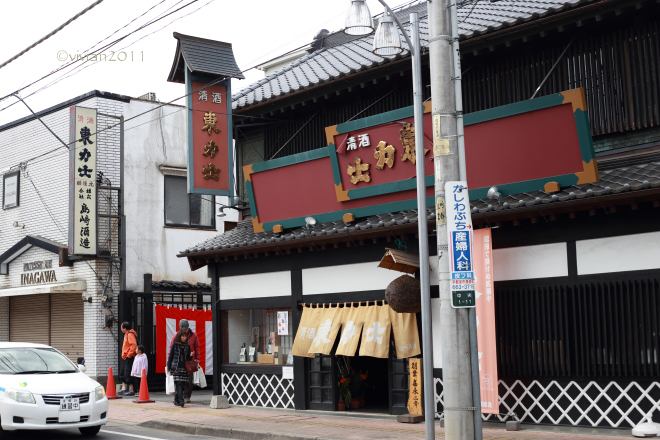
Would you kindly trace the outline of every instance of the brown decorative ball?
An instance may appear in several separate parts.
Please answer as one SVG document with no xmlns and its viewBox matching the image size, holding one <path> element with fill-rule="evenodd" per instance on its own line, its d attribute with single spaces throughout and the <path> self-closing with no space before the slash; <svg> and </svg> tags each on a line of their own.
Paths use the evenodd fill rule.
<svg viewBox="0 0 660 440">
<path fill-rule="evenodd" d="M 421 311 L 421 288 L 420 281 L 409 275 L 403 275 L 391 282 L 387 287 L 385 291 L 385 298 L 391 309 L 398 313 L 416 313 Z"/>
</svg>

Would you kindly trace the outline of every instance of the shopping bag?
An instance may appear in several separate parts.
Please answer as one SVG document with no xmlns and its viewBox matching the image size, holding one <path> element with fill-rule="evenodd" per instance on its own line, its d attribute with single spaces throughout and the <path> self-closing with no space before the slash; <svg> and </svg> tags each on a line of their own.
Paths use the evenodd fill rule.
<svg viewBox="0 0 660 440">
<path fill-rule="evenodd" d="M 416 313 L 398 313 L 390 308 L 389 313 L 390 319 L 392 323 L 392 330 L 396 349 L 397 359 L 401 359 L 413 357 L 421 354 L 421 350 L 418 331 Z"/>
<path fill-rule="evenodd" d="M 389 358 L 390 344 L 391 323 L 389 313 L 389 305 L 384 305 L 380 306 L 370 306 L 366 308 L 362 333 L 362 338 L 359 353 L 360 356 L 367 356 L 379 358 Z"/>
<path fill-rule="evenodd" d="M 197 385 L 201 388 L 206 388 L 207 384 L 207 382 L 205 378 L 205 373 L 201 366 L 199 366 L 197 371 L 194 374 L 194 376 L 193 383 Z"/>
<path fill-rule="evenodd" d="M 175 394 L 175 389 L 174 380 L 173 376 L 169 373 L 166 372 L 166 393 L 167 395 L 171 395 Z"/>
</svg>

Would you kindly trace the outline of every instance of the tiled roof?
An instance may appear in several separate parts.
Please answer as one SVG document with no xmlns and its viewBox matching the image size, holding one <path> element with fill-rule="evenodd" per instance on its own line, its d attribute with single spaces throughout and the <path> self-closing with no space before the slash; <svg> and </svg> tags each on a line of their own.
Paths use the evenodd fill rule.
<svg viewBox="0 0 660 440">
<path fill-rule="evenodd" d="M 544 205 L 594 197 L 599 197 L 631 191 L 660 187 L 660 161 L 640 164 L 601 171 L 599 181 L 595 183 L 578 185 L 564 189 L 558 193 L 548 194 L 541 191 L 504 196 L 500 207 L 495 200 L 481 199 L 471 201 L 472 215 L 476 216 L 494 212 L 520 209 L 536 205 Z M 341 235 L 361 230 L 400 225 L 417 222 L 417 210 L 411 210 L 384 214 L 356 220 L 353 224 L 346 225 L 341 221 L 318 223 L 310 230 L 300 228 L 279 234 L 271 232 L 254 233 L 251 220 L 243 221 L 230 231 L 212 238 L 181 252 L 182 257 L 204 252 L 263 245 L 270 243 L 287 242 L 318 236 L 325 236 L 335 234 Z M 427 208 L 427 217 L 429 221 L 435 219 L 435 212 Z"/>
<path fill-rule="evenodd" d="M 210 284 L 198 282 L 199 283 L 194 284 L 184 281 L 177 281 L 161 280 L 159 281 L 152 281 L 152 289 L 157 291 L 160 289 L 169 290 L 167 291 L 176 290 L 196 290 L 194 289 L 203 290 L 210 290 L 211 286 Z"/>
<path fill-rule="evenodd" d="M 178 41 L 175 57 L 168 80 L 172 82 L 185 83 L 185 74 L 184 65 L 188 66 L 193 74 L 198 74 L 245 79 L 236 63 L 231 44 L 223 42 L 184 35 L 175 32 L 174 36 Z"/>
<path fill-rule="evenodd" d="M 407 43 L 402 36 L 402 43 L 405 50 L 400 56 L 382 57 L 372 53 L 373 35 L 362 37 L 347 36 L 342 31 L 326 36 L 322 42 L 321 47 L 291 63 L 283 68 L 233 95 L 233 108 L 238 109 L 246 107 L 278 97 L 380 65 L 409 55 Z M 461 39 L 467 39 L 505 27 L 539 18 L 589 0 L 504 0 L 492 3 L 488 1 L 472 2 L 458 7 L 459 35 Z M 418 12 L 420 16 L 420 30 L 423 50 L 428 48 L 428 23 L 426 1 L 397 12 L 397 15 L 404 26 L 409 22 L 409 13 Z M 311 47 L 319 47 L 316 40 Z"/>
</svg>

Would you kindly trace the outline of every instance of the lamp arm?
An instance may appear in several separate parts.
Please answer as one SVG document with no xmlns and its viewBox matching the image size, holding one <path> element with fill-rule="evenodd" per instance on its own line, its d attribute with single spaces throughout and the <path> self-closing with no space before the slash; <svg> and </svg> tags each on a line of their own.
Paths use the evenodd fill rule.
<svg viewBox="0 0 660 440">
<path fill-rule="evenodd" d="M 384 0 L 378 0 L 386 9 L 390 14 L 393 18 L 402 32 L 409 47 L 409 49 L 411 53 L 414 51 L 414 47 L 405 29 L 401 23 L 396 15 L 386 3 Z"/>
</svg>

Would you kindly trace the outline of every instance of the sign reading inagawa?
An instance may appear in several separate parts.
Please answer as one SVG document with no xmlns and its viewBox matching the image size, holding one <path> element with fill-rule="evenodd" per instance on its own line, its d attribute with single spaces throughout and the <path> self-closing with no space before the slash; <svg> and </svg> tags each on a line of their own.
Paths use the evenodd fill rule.
<svg viewBox="0 0 660 440">
<path fill-rule="evenodd" d="M 97 255 L 97 190 L 96 186 L 97 160 L 97 110 L 75 106 L 70 108 L 70 157 L 69 242 L 68 252 L 72 255 Z"/>
<path fill-rule="evenodd" d="M 467 182 L 461 181 L 450 181 L 445 184 L 446 211 L 451 277 L 452 307 L 457 308 L 476 307 L 475 288 L 475 279 L 472 254 L 473 233 Z"/>
</svg>

